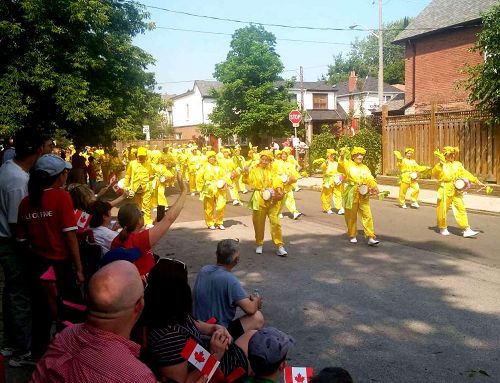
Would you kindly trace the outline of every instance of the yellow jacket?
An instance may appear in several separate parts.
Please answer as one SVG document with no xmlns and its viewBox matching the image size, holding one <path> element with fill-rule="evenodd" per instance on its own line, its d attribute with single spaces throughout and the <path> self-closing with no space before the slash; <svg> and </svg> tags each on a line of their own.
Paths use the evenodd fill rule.
<svg viewBox="0 0 500 383">
<path fill-rule="evenodd" d="M 398 157 L 398 163 L 401 175 L 400 174 L 401 182 L 408 183 L 412 183 L 411 174 L 413 172 L 420 172 L 424 171 L 428 169 L 428 167 L 419 165 L 414 159 L 403 158 L 399 159 Z"/>
<path fill-rule="evenodd" d="M 128 164 L 124 181 L 124 187 L 131 190 L 135 192 L 141 188 L 144 192 L 149 191 L 150 187 L 150 176 L 154 175 L 154 171 L 151 166 L 150 162 L 147 161 L 141 164 L 138 160 L 133 160 Z"/>
<path fill-rule="evenodd" d="M 197 176 L 197 185 L 201 191 L 200 196 L 200 200 L 202 200 L 206 197 L 213 197 L 216 193 L 218 189 L 217 186 L 217 181 L 222 180 L 227 181 L 226 173 L 222 167 L 217 164 L 213 165 L 207 162 L 200 170 Z"/>
<path fill-rule="evenodd" d="M 293 188 L 293 184 L 301 177 L 297 170 L 295 165 L 291 162 L 280 160 L 275 160 L 273 163 L 273 168 L 275 172 L 283 181 L 283 177 L 287 176 L 290 180 L 284 183 L 284 188 L 285 192 L 290 192 Z"/>
<path fill-rule="evenodd" d="M 334 186 L 335 185 L 334 178 L 337 174 L 342 174 L 338 169 L 340 164 L 336 161 L 332 161 L 328 160 L 321 165 L 321 169 L 323 172 L 323 185 L 325 188 L 329 188 Z"/>
<path fill-rule="evenodd" d="M 443 197 L 442 193 L 446 192 L 447 196 L 453 196 L 457 191 L 455 187 L 454 182 L 458 179 L 466 179 L 473 183 L 477 183 L 479 182 L 478 178 L 466 170 L 463 166 L 461 162 L 457 161 L 450 162 L 440 162 L 433 167 L 432 172 L 432 177 L 440 181 L 441 183 L 440 188 L 438 192 L 438 198 Z"/>
<path fill-rule="evenodd" d="M 265 201 L 262 196 L 262 192 L 266 189 L 270 188 L 275 189 L 279 188 L 283 189 L 284 187 L 283 183 L 276 173 L 274 171 L 270 164 L 268 167 L 264 168 L 257 166 L 251 168 L 248 177 L 248 184 L 254 191 L 250 201 L 249 200 L 249 205 L 252 210 L 257 210 L 262 207 L 262 208 L 267 207 L 276 202 L 272 201 L 274 200 Z"/>
</svg>

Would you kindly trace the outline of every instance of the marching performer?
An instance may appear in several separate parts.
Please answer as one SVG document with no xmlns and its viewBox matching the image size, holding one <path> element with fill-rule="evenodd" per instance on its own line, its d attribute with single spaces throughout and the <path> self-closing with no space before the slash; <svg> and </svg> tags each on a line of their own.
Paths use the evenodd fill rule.
<svg viewBox="0 0 500 383">
<path fill-rule="evenodd" d="M 420 165 L 414 160 L 415 149 L 408 146 L 405 150 L 405 155 L 404 159 L 399 151 L 394 151 L 400 171 L 400 182 L 399 201 L 401 208 L 405 209 L 407 208 L 406 201 L 406 194 L 409 188 L 411 191 L 410 198 L 412 202 L 410 206 L 417 209 L 420 207 L 418 203 L 419 189 L 418 179 L 419 173 L 429 169 L 429 167 Z"/>
<path fill-rule="evenodd" d="M 300 176 L 294 164 L 288 161 L 289 156 L 287 151 L 284 150 L 280 152 L 281 160 L 275 162 L 274 170 L 282 180 L 284 187 L 284 197 L 280 209 L 279 218 L 284 218 L 282 213 L 284 205 L 293 215 L 293 219 L 295 220 L 302 215 L 297 209 L 295 200 L 294 195 L 294 189 L 293 185 L 296 185 L 297 180 Z"/>
<path fill-rule="evenodd" d="M 152 168 L 154 172 L 154 178 L 152 182 L 152 195 L 151 208 L 157 208 L 157 221 L 160 221 L 163 217 L 166 211 L 169 207 L 167 199 L 165 195 L 166 186 L 171 183 L 174 178 L 174 175 L 166 166 L 161 160 L 161 155 L 153 157 L 152 162 Z"/>
<path fill-rule="evenodd" d="M 322 210 L 328 214 L 333 214 L 332 207 L 332 195 L 333 197 L 334 205 L 337 210 L 337 214 L 342 215 L 344 214 L 344 209 L 342 206 L 342 196 L 344 175 L 338 171 L 338 162 L 334 160 L 337 153 L 336 149 L 327 149 L 327 159 L 321 166 L 323 173 L 323 181 L 321 195 Z"/>
<path fill-rule="evenodd" d="M 188 171 L 189 189 L 191 196 L 195 196 L 198 191 L 196 185 L 196 177 L 197 173 L 201 166 L 201 157 L 198 150 L 197 146 L 192 146 L 190 149 L 190 154 L 187 159 Z"/>
<path fill-rule="evenodd" d="M 371 172 L 367 166 L 363 164 L 364 155 L 366 154 L 366 150 L 361 147 L 354 147 L 350 155 L 351 159 L 347 158 L 348 152 L 346 148 L 341 149 L 339 163 L 339 171 L 346 175 L 346 181 L 343 196 L 345 212 L 345 219 L 347 226 L 348 234 L 351 243 L 357 243 L 357 218 L 358 212 L 361 217 L 364 233 L 368 240 L 368 245 L 374 246 L 379 244 L 374 232 L 373 221 L 369 201 L 369 194 L 378 193 L 378 189 L 377 184 Z"/>
<path fill-rule="evenodd" d="M 154 177 L 154 172 L 150 163 L 147 159 L 147 150 L 144 146 L 137 149 L 137 159 L 130 161 L 128 164 L 124 181 L 124 189 L 129 190 L 129 195 L 133 196 L 133 201 L 141 210 L 144 214 L 144 225 L 151 227 L 152 225 L 151 208 L 151 200 L 152 194 L 151 185 L 151 181 Z"/>
<path fill-rule="evenodd" d="M 463 237 L 473 237 L 479 233 L 470 228 L 466 211 L 463 199 L 463 191 L 472 183 L 483 185 L 478 179 L 464 168 L 461 162 L 455 160 L 456 156 L 459 152 L 459 147 L 445 146 L 442 153 L 438 150 L 434 151 L 437 158 L 441 161 L 432 168 L 432 176 L 437 179 L 440 183 L 437 195 L 437 223 L 441 234 L 446 236 L 450 234 L 447 228 L 447 213 L 450 207 L 453 206 L 453 213 L 458 225 L 463 231 Z"/>
<path fill-rule="evenodd" d="M 282 152 L 285 152 L 287 155 L 287 161 L 293 165 L 298 172 L 300 170 L 300 166 L 296 159 L 292 153 L 292 149 L 293 150 L 291 146 L 287 146 L 282 149 Z M 293 185 L 293 190 L 296 192 L 300 191 L 301 189 L 298 185 L 296 181 Z"/>
<path fill-rule="evenodd" d="M 235 162 L 236 166 L 236 167 L 240 173 L 237 182 L 238 191 L 240 191 L 244 194 L 248 193 L 246 186 L 243 181 L 243 176 L 242 171 L 245 165 L 245 159 L 243 155 L 241 155 L 241 146 L 237 144 L 234 148 L 233 155 L 233 161 Z"/>
<path fill-rule="evenodd" d="M 275 174 L 272 168 L 271 163 L 273 156 L 272 152 L 268 150 L 263 150 L 260 154 L 259 162 L 250 168 L 245 167 L 245 177 L 249 186 L 254 190 L 249 202 L 249 207 L 253 213 L 253 222 L 256 244 L 256 254 L 262 254 L 263 250 L 264 234 L 266 218 L 268 217 L 271 225 L 271 236 L 276 249 L 276 255 L 284 257 L 288 254 L 284 247 L 280 220 L 278 216 L 283 195 L 283 184 L 279 177 Z"/>
<path fill-rule="evenodd" d="M 203 201 L 205 216 L 205 221 L 208 228 L 212 230 L 218 228 L 221 230 L 225 230 L 223 223 L 227 191 L 227 181 L 226 174 L 223 168 L 217 164 L 216 153 L 217 152 L 211 151 L 206 152 L 207 162 L 198 174 L 198 183 L 201 185 L 200 200 Z M 214 210 L 215 212 L 215 220 L 214 217 Z"/>
<path fill-rule="evenodd" d="M 233 201 L 233 206 L 242 205 L 239 194 L 238 185 L 238 181 L 241 171 L 237 166 L 232 157 L 230 157 L 231 152 L 227 147 L 221 150 L 223 157 L 217 161 L 226 173 L 226 177 L 228 181 L 228 188 L 230 197 Z"/>
</svg>

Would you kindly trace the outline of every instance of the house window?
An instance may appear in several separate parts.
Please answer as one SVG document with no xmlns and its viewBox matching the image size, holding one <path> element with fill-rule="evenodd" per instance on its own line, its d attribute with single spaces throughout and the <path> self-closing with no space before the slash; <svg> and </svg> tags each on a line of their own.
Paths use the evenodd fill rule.
<svg viewBox="0 0 500 383">
<path fill-rule="evenodd" d="M 189 120 L 189 104 L 186 104 L 186 120 Z"/>
<path fill-rule="evenodd" d="M 328 95 L 326 94 L 313 94 L 313 109 L 328 109 Z"/>
</svg>

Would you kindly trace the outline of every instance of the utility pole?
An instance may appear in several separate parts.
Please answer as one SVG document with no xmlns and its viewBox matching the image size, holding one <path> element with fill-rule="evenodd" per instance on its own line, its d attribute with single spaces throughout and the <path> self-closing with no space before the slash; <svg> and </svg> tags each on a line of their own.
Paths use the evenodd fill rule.
<svg viewBox="0 0 500 383">
<path fill-rule="evenodd" d="M 379 59 L 378 82 L 378 92 L 379 106 L 379 110 L 382 110 L 382 106 L 384 102 L 383 91 L 383 65 L 384 67 L 383 60 L 383 29 L 382 6 L 382 0 L 378 0 L 379 10 L 379 25 L 378 32 L 379 54 Z"/>
<path fill-rule="evenodd" d="M 301 112 L 305 111 L 304 110 L 304 85 L 303 72 L 303 68 L 304 67 L 300 66 L 300 84 L 301 90 L 300 88 L 301 96 L 300 102 L 301 108 Z"/>
</svg>

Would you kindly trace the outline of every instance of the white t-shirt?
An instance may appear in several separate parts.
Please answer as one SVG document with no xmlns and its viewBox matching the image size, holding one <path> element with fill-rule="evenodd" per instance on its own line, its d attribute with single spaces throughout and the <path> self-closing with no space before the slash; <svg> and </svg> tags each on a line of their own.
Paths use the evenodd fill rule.
<svg viewBox="0 0 500 383">
<path fill-rule="evenodd" d="M 29 179 L 29 174 L 18 165 L 13 160 L 9 160 L 0 167 L 0 237 L 11 237 L 16 234 L 11 232 L 9 225 L 17 223 L 19 205 L 22 199 L 28 194 L 27 187 Z"/>
<path fill-rule="evenodd" d="M 111 244 L 114 239 L 119 233 L 108 228 L 104 226 L 100 226 L 92 229 L 94 237 L 96 243 L 100 245 L 102 250 L 102 255 L 106 254 L 110 249 Z"/>
</svg>

